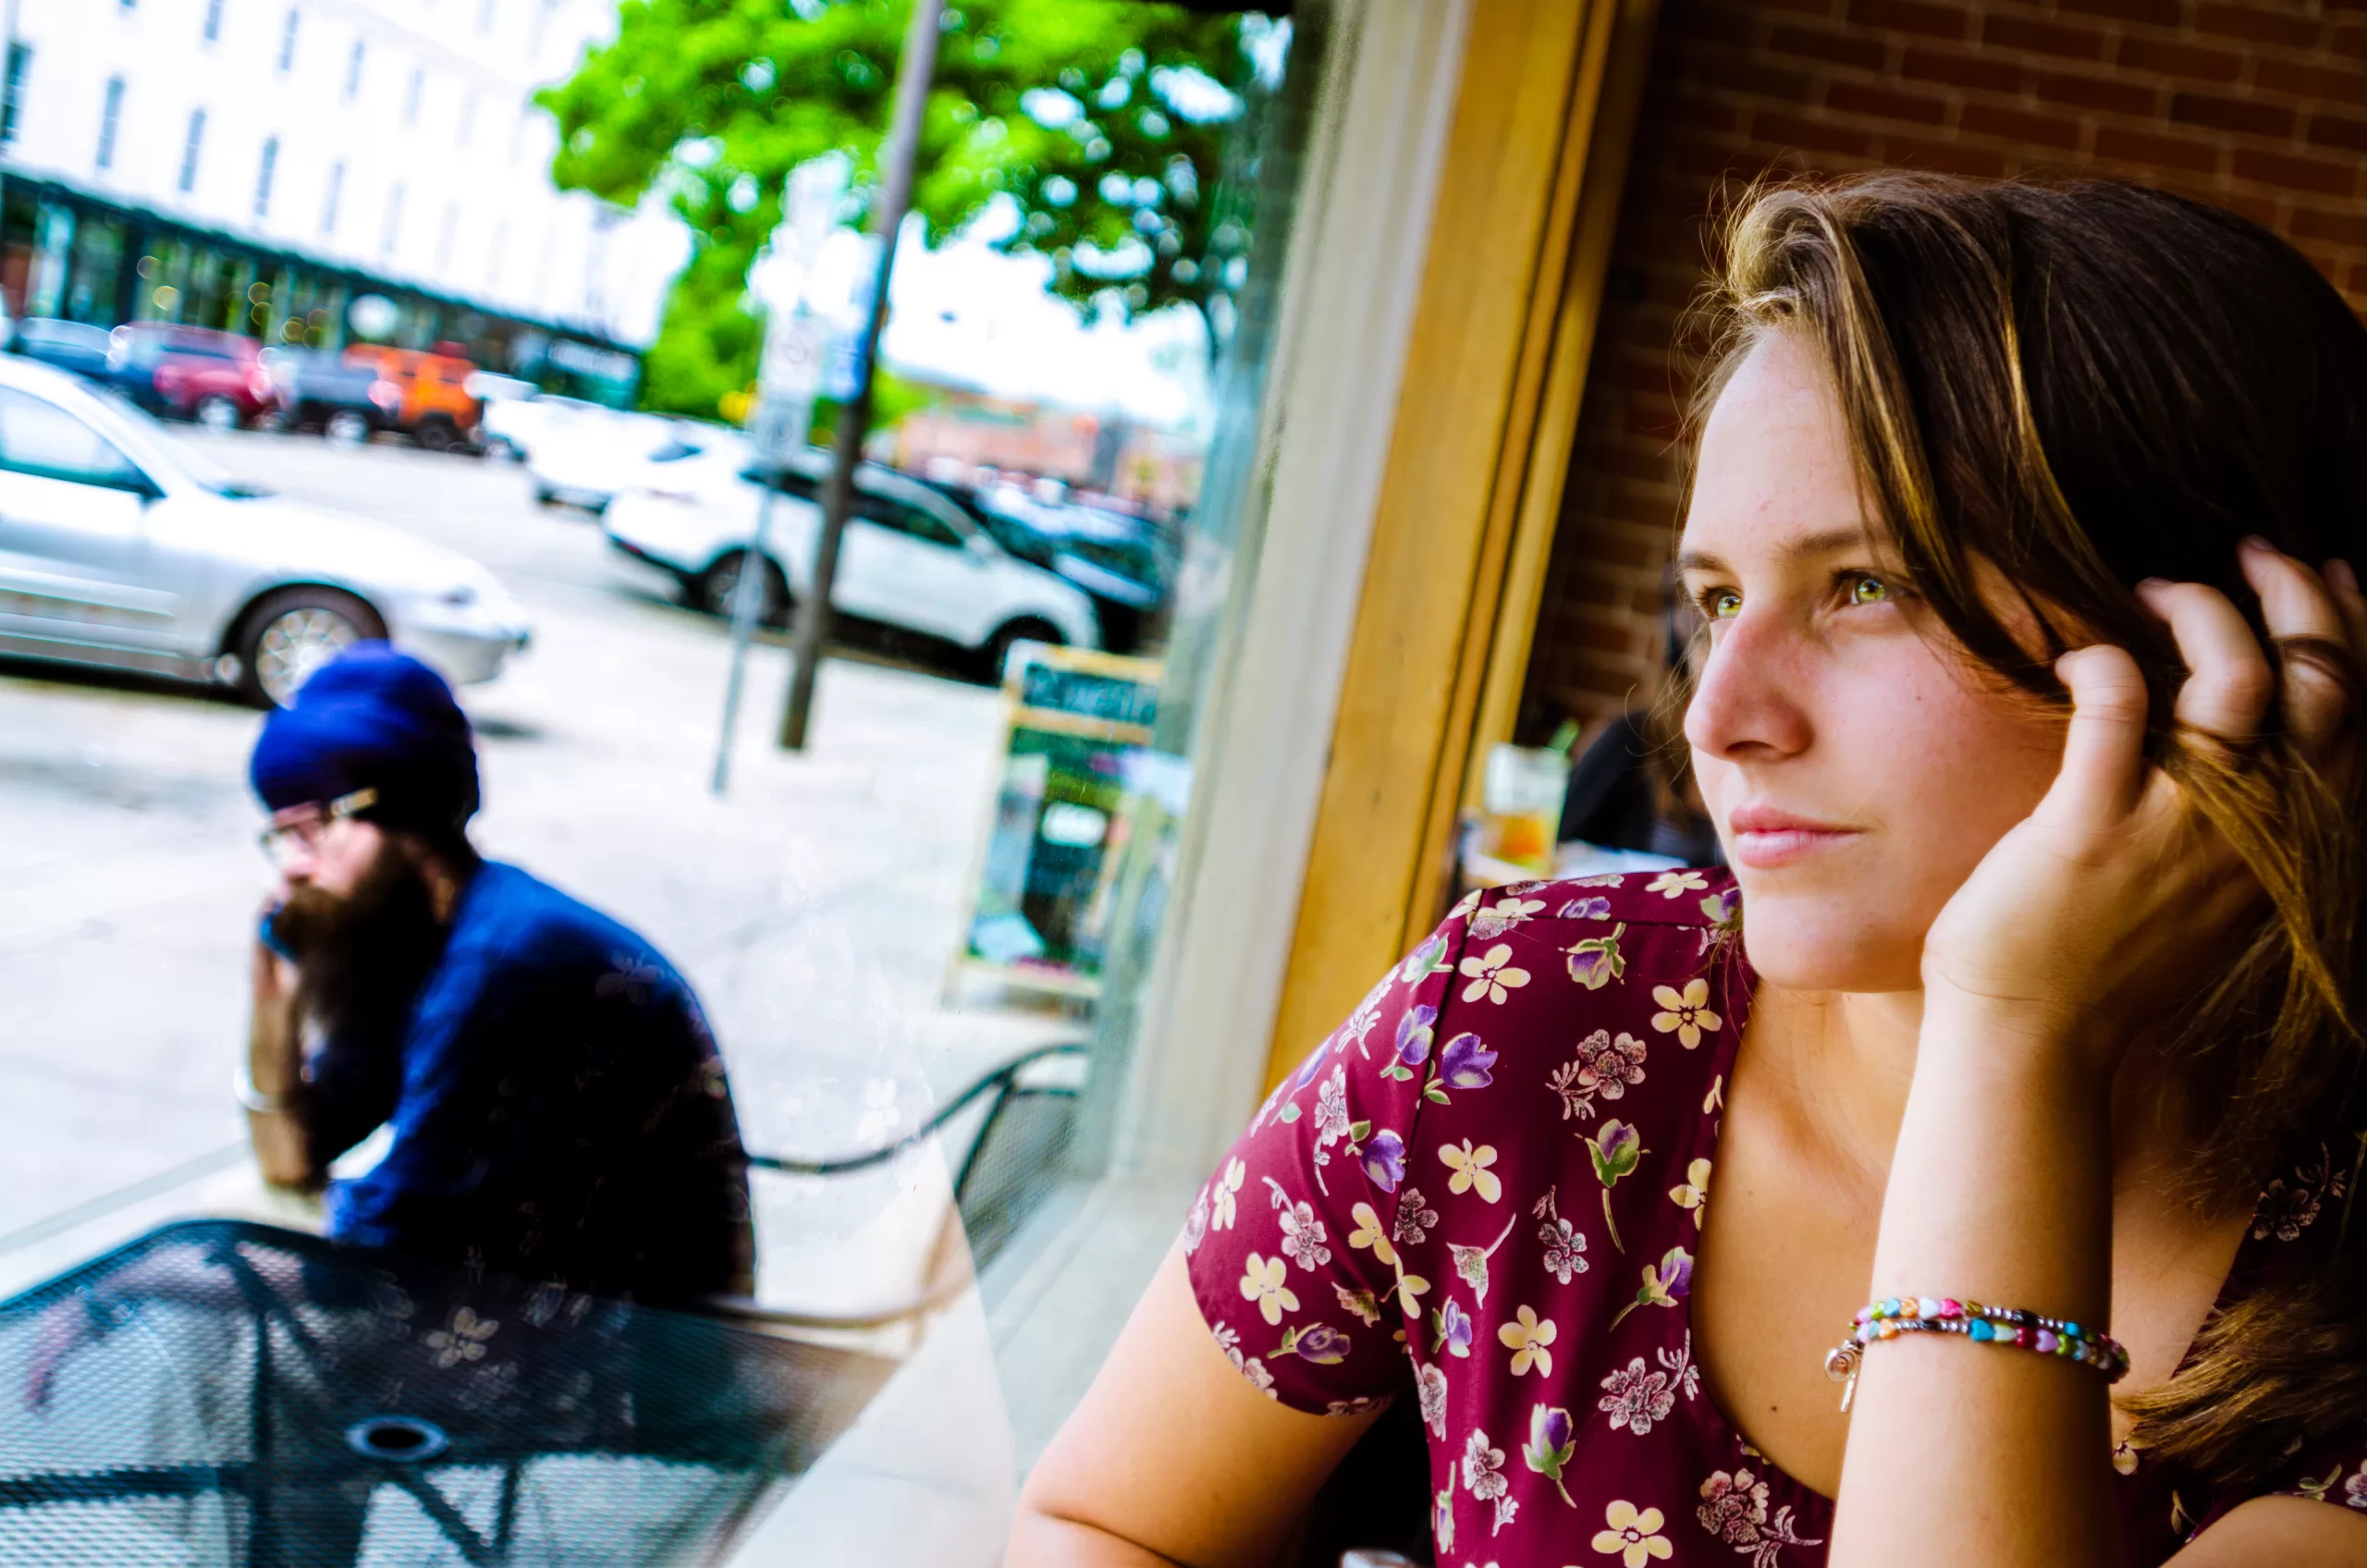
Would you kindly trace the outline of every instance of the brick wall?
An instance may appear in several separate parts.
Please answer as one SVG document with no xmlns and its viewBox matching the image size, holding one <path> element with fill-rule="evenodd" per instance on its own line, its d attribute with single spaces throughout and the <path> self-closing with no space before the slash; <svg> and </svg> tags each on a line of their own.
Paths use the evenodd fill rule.
<svg viewBox="0 0 2367 1568">
<path fill-rule="evenodd" d="M 1702 276 L 1707 215 L 1720 184 L 1773 168 L 1829 173 L 1895 165 L 1989 177 L 2080 170 L 2170 188 L 2243 212 L 2288 237 L 2367 310 L 2367 0 L 2297 0 L 2249 5 L 2203 0 L 1663 0 L 1660 36 L 1529 671 L 1522 738 L 1535 738 L 1566 713 L 1592 720 L 1617 711 L 1649 674 L 1658 634 L 1660 575 L 1676 525 L 1676 415 L 1689 366 L 1671 354 L 1676 319 Z"/>
</svg>

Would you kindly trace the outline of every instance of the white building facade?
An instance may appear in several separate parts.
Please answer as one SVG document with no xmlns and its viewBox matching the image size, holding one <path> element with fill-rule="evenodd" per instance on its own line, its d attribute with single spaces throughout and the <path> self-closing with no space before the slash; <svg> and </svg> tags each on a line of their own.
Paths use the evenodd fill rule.
<svg viewBox="0 0 2367 1568">
<path fill-rule="evenodd" d="M 527 368 L 543 340 L 572 338 L 577 361 L 647 345 L 686 244 L 678 225 L 654 202 L 632 214 L 550 184 L 556 123 L 532 102 L 537 88 L 566 77 L 615 24 L 607 0 L 16 0 L 0 108 L 0 188 L 7 213 L 0 237 L 0 290 L 13 314 L 56 314 L 109 325 L 125 319 L 183 320 L 282 340 L 337 346 L 360 330 L 419 346 L 455 338 L 505 369 Z"/>
</svg>

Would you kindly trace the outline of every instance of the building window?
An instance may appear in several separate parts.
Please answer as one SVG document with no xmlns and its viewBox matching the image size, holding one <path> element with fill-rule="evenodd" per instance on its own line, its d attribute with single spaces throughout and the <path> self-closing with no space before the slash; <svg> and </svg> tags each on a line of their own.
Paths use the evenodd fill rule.
<svg viewBox="0 0 2367 1568">
<path fill-rule="evenodd" d="M 333 236 L 337 228 L 345 165 L 341 159 L 332 164 L 327 176 L 321 225 L 321 231 L 324 236 Z"/>
<path fill-rule="evenodd" d="M 108 170 L 113 165 L 125 92 L 125 80 L 119 76 L 108 79 L 105 88 L 94 164 L 99 170 Z"/>
<path fill-rule="evenodd" d="M 423 67 L 414 67 L 410 77 L 406 93 L 403 119 L 406 125 L 415 125 L 419 117 L 423 89 Z"/>
<path fill-rule="evenodd" d="M 20 113 L 31 52 L 30 45 L 12 43 L 7 48 L 4 79 L 0 77 L 0 146 L 13 145 L 18 138 L 20 121 Z"/>
<path fill-rule="evenodd" d="M 399 240 L 404 198 L 404 185 L 398 181 L 389 190 L 379 249 L 382 255 L 391 256 L 395 252 Z"/>
<path fill-rule="evenodd" d="M 207 0 L 202 30 L 202 41 L 211 43 L 219 40 L 225 0 Z"/>
<path fill-rule="evenodd" d="M 200 108 L 192 111 L 190 118 L 183 156 L 178 178 L 178 190 L 184 195 L 194 190 L 207 113 Z"/>
<path fill-rule="evenodd" d="M 277 69 L 284 73 L 292 68 L 300 25 L 300 12 L 291 6 L 285 18 L 277 61 Z"/>
<path fill-rule="evenodd" d="M 253 213 L 255 220 L 262 221 L 268 214 L 279 143 L 276 136 L 266 139 L 262 146 Z"/>
<path fill-rule="evenodd" d="M 366 41 L 357 39 L 350 51 L 343 94 L 350 101 L 359 95 L 366 52 Z"/>
</svg>

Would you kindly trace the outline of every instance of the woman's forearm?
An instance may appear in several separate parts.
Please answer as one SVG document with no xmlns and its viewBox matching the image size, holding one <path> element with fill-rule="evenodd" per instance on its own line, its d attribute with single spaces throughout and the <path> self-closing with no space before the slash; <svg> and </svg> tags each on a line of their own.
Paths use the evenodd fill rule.
<svg viewBox="0 0 2367 1568">
<path fill-rule="evenodd" d="M 2110 1085 L 2094 1064 L 2103 1053 L 2074 1052 L 2048 1028 L 2005 1011 L 1938 997 L 1929 1003 L 1883 1207 L 1870 1296 L 1937 1295 L 2024 1309 L 2099 1329 L 2108 1329 L 2111 1257 Z M 1856 1386 L 1830 1561 L 1834 1568 L 1870 1568 L 1906 1561 L 2037 1568 L 2115 1563 L 2117 1554 L 2110 1501 L 2108 1383 L 2094 1367 L 1949 1334 L 1908 1334 L 1867 1347 Z"/>
</svg>

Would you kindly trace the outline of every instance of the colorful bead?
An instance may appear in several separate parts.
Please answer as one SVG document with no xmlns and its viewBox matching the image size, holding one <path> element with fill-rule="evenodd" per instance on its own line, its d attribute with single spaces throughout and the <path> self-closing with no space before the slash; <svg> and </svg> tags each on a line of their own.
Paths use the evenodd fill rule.
<svg viewBox="0 0 2367 1568">
<path fill-rule="evenodd" d="M 1957 1318 L 1964 1316 L 1965 1310 L 1964 1305 L 1951 1298 L 1942 1298 L 1940 1305 L 1940 1316 L 1949 1318 Z"/>
<path fill-rule="evenodd" d="M 2058 1337 L 2052 1331 L 2042 1329 L 2036 1332 L 2034 1347 L 2040 1354 L 2055 1354 L 2060 1343 Z"/>
<path fill-rule="evenodd" d="M 1941 1306 L 1938 1299 L 1928 1296 L 1917 1297 L 1918 1316 L 1928 1320 L 1941 1317 Z"/>
<path fill-rule="evenodd" d="M 1987 1319 L 1976 1317 L 1970 1323 L 1968 1332 L 1971 1339 L 1981 1341 L 1988 1341 L 1995 1339 L 1995 1330 Z"/>
</svg>

